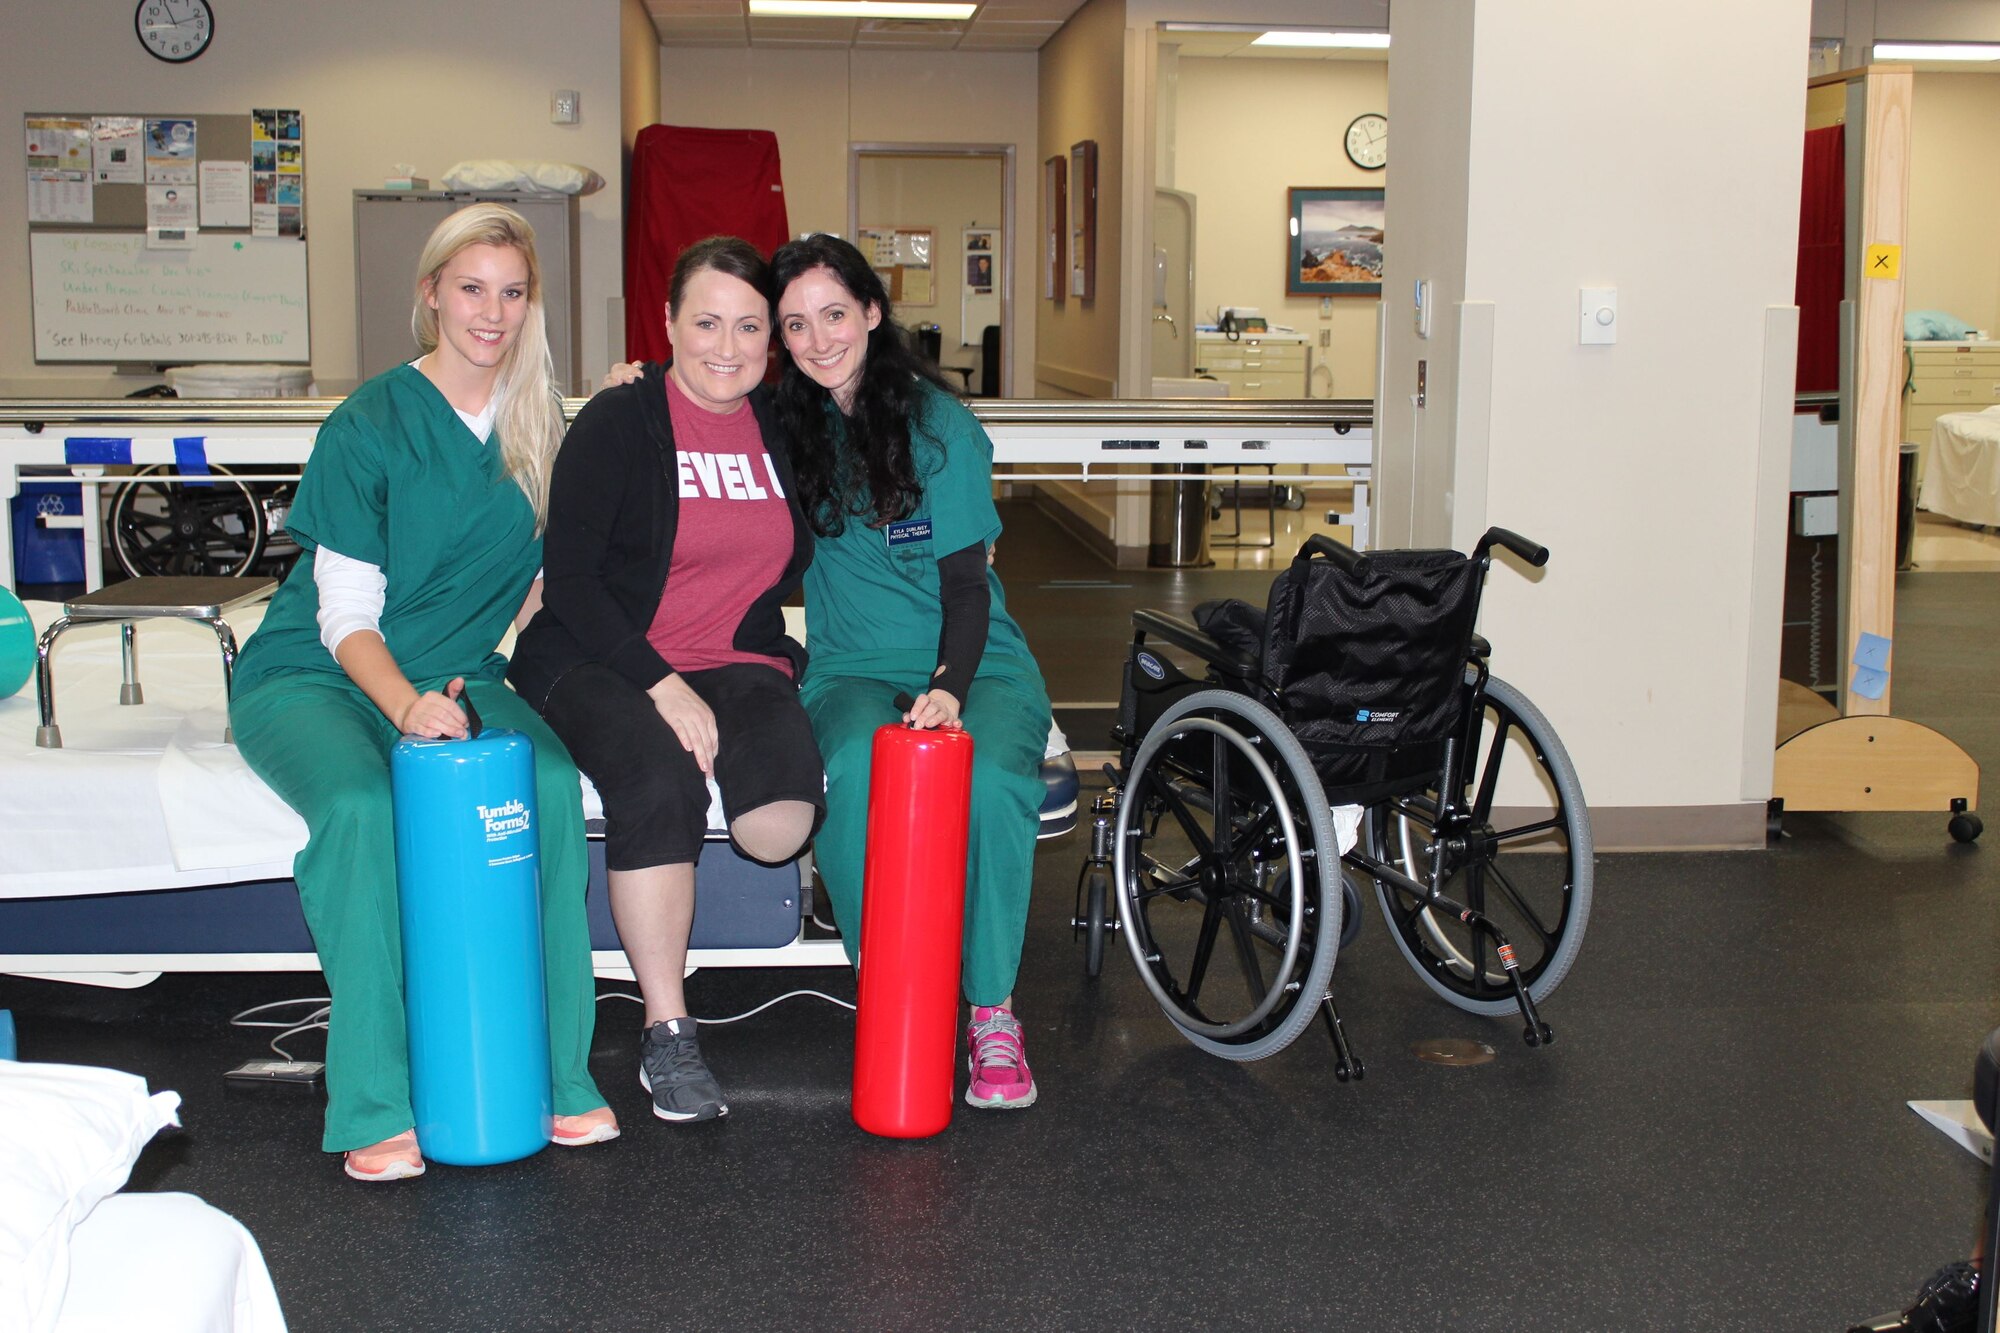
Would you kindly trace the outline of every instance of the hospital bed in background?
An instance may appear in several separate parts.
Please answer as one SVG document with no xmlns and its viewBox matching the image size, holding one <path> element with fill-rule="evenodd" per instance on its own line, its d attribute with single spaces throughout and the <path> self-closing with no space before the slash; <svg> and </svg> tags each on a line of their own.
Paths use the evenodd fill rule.
<svg viewBox="0 0 2000 1333">
<path fill-rule="evenodd" d="M 1918 500 L 1919 506 L 1933 514 L 1980 526 L 2000 526 L 2000 406 L 1976 413 L 1950 413 L 1936 418 L 1931 431 Z"/>
</svg>

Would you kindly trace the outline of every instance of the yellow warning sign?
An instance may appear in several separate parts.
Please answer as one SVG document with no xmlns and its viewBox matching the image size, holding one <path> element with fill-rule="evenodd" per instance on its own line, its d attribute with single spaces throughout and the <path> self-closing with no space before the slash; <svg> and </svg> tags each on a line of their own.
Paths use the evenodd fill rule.
<svg viewBox="0 0 2000 1333">
<path fill-rule="evenodd" d="M 1868 278 L 1895 279 L 1899 277 L 1901 246 L 1892 244 L 1876 244 L 1866 247 L 1863 275 Z"/>
</svg>

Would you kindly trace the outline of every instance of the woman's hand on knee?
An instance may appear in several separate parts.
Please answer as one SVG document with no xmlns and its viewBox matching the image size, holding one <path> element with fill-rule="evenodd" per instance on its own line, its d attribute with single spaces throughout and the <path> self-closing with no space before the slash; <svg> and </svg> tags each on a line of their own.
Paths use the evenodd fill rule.
<svg viewBox="0 0 2000 1333">
<path fill-rule="evenodd" d="M 468 734 L 467 716 L 456 701 L 465 688 L 462 676 L 450 682 L 444 691 L 430 691 L 418 695 L 410 702 L 396 722 L 400 730 L 407 735 L 448 739 L 462 739 Z"/>
<path fill-rule="evenodd" d="M 637 380 L 642 377 L 645 362 L 641 361 L 615 363 L 603 378 L 598 387 L 602 390 L 617 387 Z"/>
<path fill-rule="evenodd" d="M 715 755 L 718 747 L 717 728 L 712 710 L 676 672 L 665 677 L 647 690 L 659 714 L 694 758 L 704 775 L 712 775 Z"/>
<path fill-rule="evenodd" d="M 943 728 L 956 729 L 961 726 L 959 701 L 950 692 L 933 688 L 917 698 L 911 710 L 904 715 L 904 720 L 913 727 L 919 729 Z"/>
</svg>

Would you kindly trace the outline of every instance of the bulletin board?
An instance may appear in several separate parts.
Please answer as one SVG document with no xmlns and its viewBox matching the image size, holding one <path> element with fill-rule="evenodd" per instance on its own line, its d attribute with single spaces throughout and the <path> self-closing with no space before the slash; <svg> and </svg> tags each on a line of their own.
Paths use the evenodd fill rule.
<svg viewBox="0 0 2000 1333">
<path fill-rule="evenodd" d="M 230 363 L 310 364 L 302 122 L 297 111 L 259 109 L 246 114 L 135 114 L 31 112 L 24 117 L 31 305 L 37 363 Z"/>
<path fill-rule="evenodd" d="M 882 278 L 893 304 L 903 307 L 930 307 L 937 303 L 935 234 L 928 228 L 862 227 L 859 231 L 859 247 Z"/>
</svg>

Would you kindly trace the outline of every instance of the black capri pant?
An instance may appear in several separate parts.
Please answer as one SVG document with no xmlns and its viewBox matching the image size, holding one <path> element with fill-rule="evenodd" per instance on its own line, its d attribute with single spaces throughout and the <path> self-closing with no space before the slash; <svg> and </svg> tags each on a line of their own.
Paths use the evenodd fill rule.
<svg viewBox="0 0 2000 1333">
<path fill-rule="evenodd" d="M 544 717 L 600 794 L 605 811 L 607 869 L 627 870 L 698 861 L 706 828 L 709 796 L 703 772 L 644 691 L 605 665 L 590 663 L 571 669 L 556 683 L 543 707 Z M 715 771 L 727 820 L 777 800 L 797 800 L 815 807 L 814 832 L 825 817 L 824 764 L 793 681 L 776 668 L 759 664 L 733 664 L 680 675 L 715 714 L 718 740 Z"/>
</svg>

